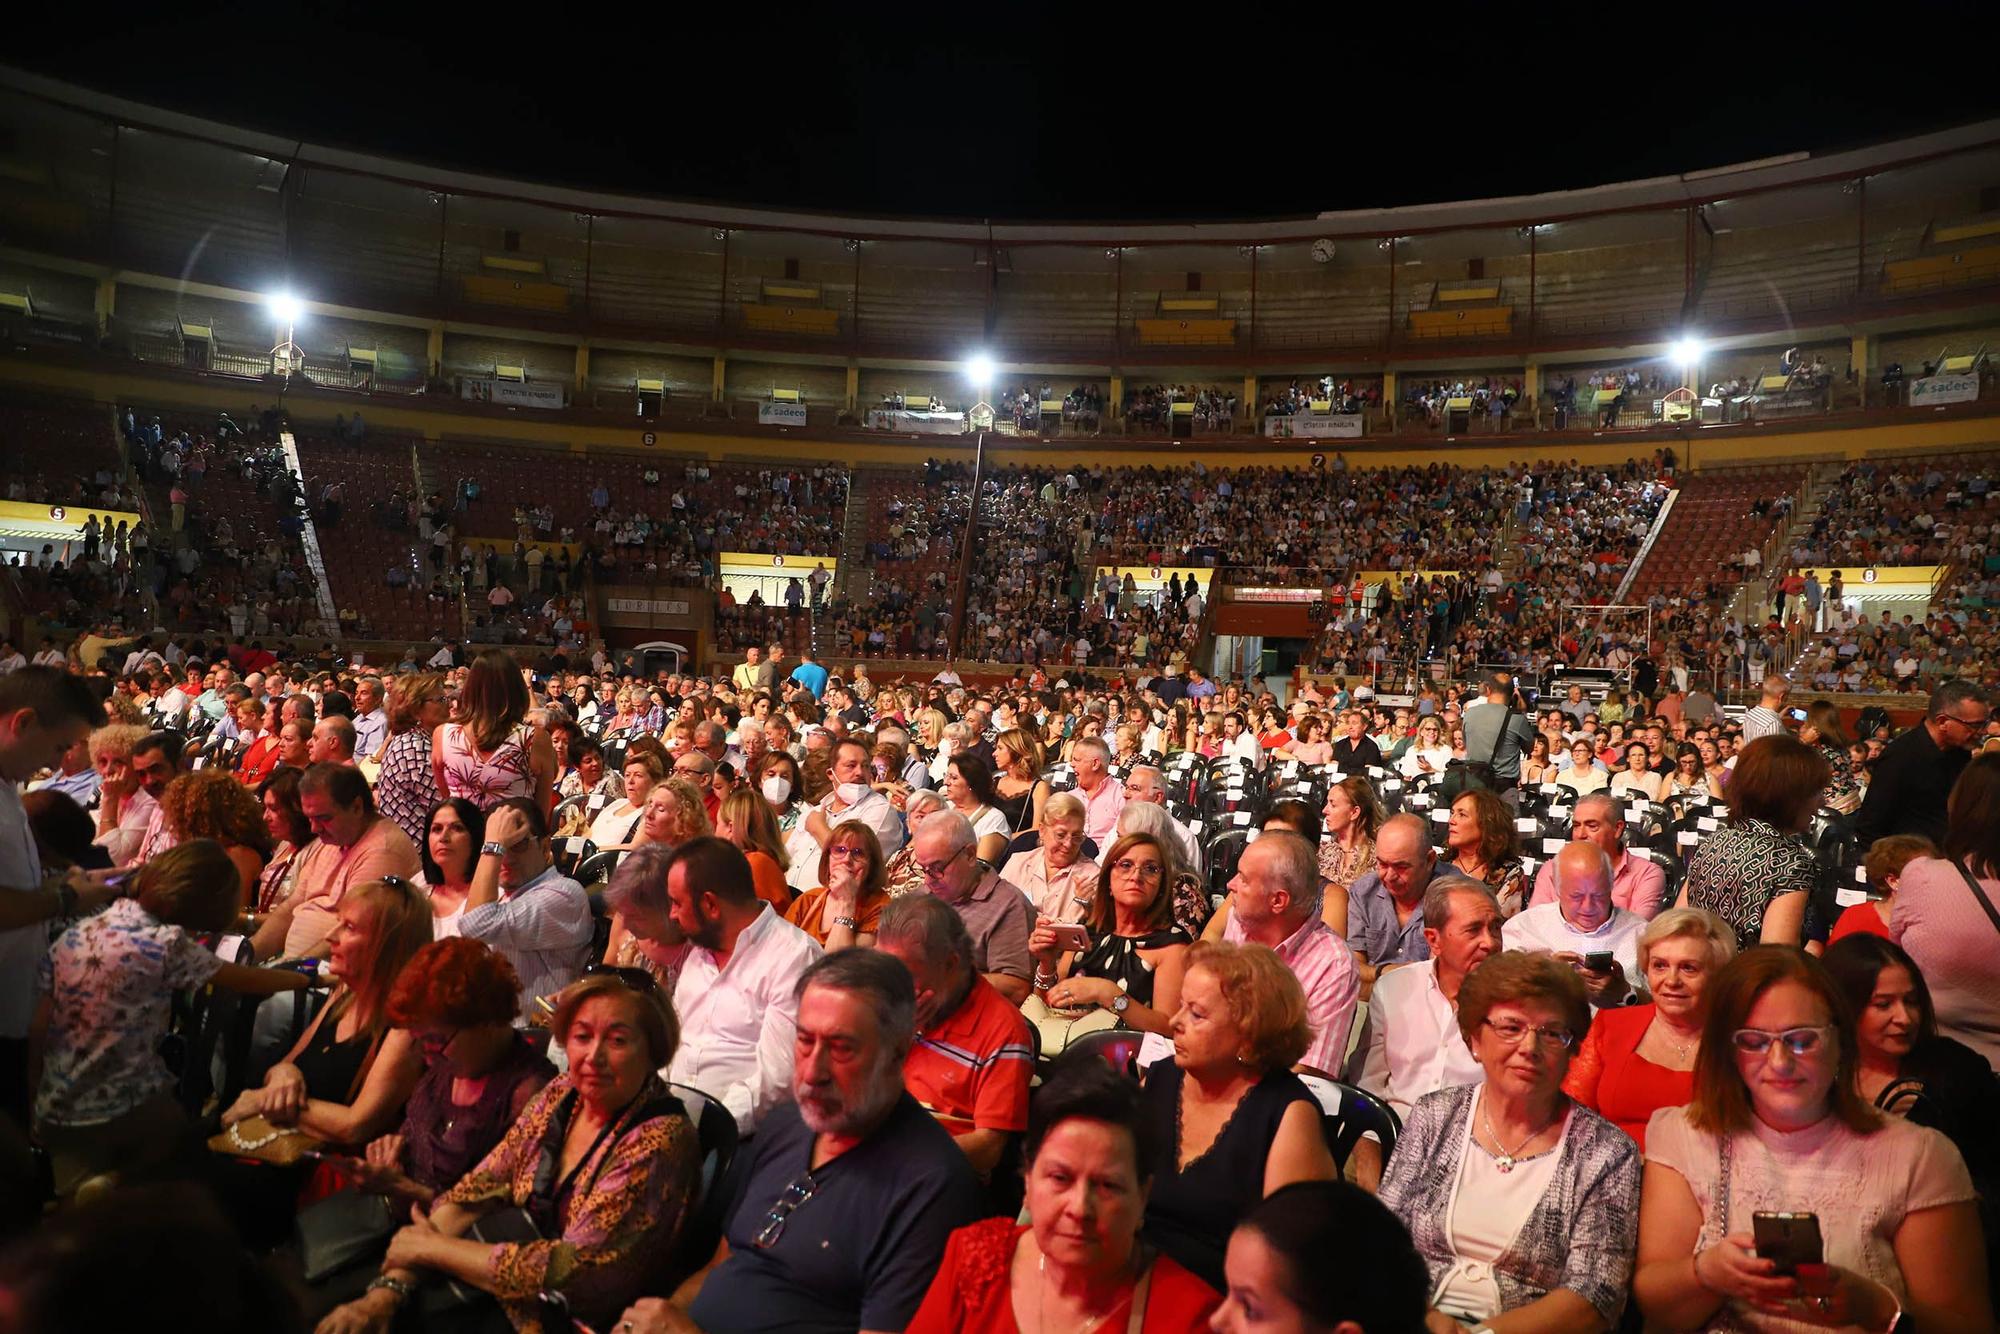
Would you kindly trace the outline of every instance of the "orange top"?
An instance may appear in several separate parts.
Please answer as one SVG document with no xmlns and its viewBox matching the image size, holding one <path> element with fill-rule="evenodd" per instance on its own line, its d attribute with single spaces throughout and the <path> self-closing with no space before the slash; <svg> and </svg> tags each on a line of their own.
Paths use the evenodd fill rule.
<svg viewBox="0 0 2000 1334">
<path fill-rule="evenodd" d="M 793 903 L 793 893 L 776 861 L 768 854 L 758 850 L 748 850 L 745 855 L 750 865 L 757 897 L 771 904 L 776 911 L 783 916 Z"/>
<path fill-rule="evenodd" d="M 784 913 L 785 918 L 824 945 L 831 925 L 825 918 L 825 906 L 828 896 L 828 888 L 821 886 L 800 895 Z M 874 934 L 878 929 L 881 915 L 890 900 L 886 892 L 879 891 L 859 899 L 856 912 L 857 933 Z"/>
</svg>

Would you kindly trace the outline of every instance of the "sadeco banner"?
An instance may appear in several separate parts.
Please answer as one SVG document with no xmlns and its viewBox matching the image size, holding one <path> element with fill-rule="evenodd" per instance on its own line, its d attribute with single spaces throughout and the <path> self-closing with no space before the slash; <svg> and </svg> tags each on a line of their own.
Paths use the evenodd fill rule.
<svg viewBox="0 0 2000 1334">
<path fill-rule="evenodd" d="M 1912 406 L 1923 405 L 1934 406 L 1975 401 L 1979 392 L 1978 376 L 1970 374 L 1950 374 L 1918 379 L 1911 383 L 1908 401 Z"/>
<path fill-rule="evenodd" d="M 490 402 L 508 406 L 558 410 L 564 407 L 564 395 L 560 385 L 549 383 L 504 381 L 489 377 L 460 377 L 461 396 L 470 401 Z"/>
<path fill-rule="evenodd" d="M 760 402 L 758 406 L 758 424 L 804 427 L 807 422 L 807 411 L 805 405 L 796 403 Z"/>
<path fill-rule="evenodd" d="M 1358 438 L 1362 436 L 1363 418 L 1358 414 L 1267 416 L 1264 422 L 1264 433 L 1268 436 L 1282 438 Z"/>
</svg>

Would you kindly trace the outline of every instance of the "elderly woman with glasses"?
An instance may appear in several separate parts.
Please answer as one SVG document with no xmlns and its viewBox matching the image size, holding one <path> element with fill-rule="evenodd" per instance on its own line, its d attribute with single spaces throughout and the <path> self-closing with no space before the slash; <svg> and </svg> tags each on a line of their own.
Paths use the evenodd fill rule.
<svg viewBox="0 0 2000 1334">
<path fill-rule="evenodd" d="M 1109 1016 L 1114 1025 L 1170 1036 L 1191 936 L 1175 925 L 1169 875 L 1178 860 L 1164 839 L 1150 834 L 1130 834 L 1118 840 L 1106 855 L 1084 924 L 1089 943 L 1072 949 L 1077 942 L 1060 934 L 1065 925 L 1042 920 L 1031 933 L 1028 950 L 1037 962 L 1034 981 L 1037 1001 L 1023 1007 L 1032 1022 L 1042 1023 L 1045 1045 L 1052 1031 L 1046 1020 L 1096 1011 Z"/>
<path fill-rule="evenodd" d="M 538 1299 L 543 1292 L 562 1295 L 575 1322 L 606 1329 L 663 1266 L 696 1186 L 700 1146 L 686 1111 L 655 1072 L 670 1063 L 679 1040 L 674 1012 L 649 973 L 617 968 L 593 971 L 564 993 L 552 1026 L 563 1045 L 569 1069 L 538 1092 L 493 1151 L 438 1199 L 434 1209 L 391 1236 L 381 1275 L 361 1300 L 337 1311 L 319 1325 L 319 1334 L 349 1334 L 386 1329 L 425 1275 L 445 1276 L 495 1297 L 517 1330 L 541 1329 Z M 524 1211 L 539 1240 L 476 1240 L 495 1213 L 512 1209 Z"/>
<path fill-rule="evenodd" d="M 809 934 L 828 952 L 855 946 L 872 946 L 882 913 L 890 900 L 885 888 L 885 860 L 873 829 L 862 821 L 850 820 L 837 825 L 821 851 L 818 886 L 798 896 L 784 909 L 784 918 Z"/>
<path fill-rule="evenodd" d="M 1792 947 L 1759 945 L 1741 954 L 1714 979 L 1691 1104 L 1657 1112 L 1650 1123 L 1634 1295 L 1650 1326 L 1673 1329 L 1707 1327 L 1779 1331 L 1811 1326 L 1890 1331 L 1906 1313 L 1919 1329 L 1969 1332 L 1993 1329 L 1975 1189 L 1959 1152 L 1937 1131 L 1876 1113 L 1858 1093 L 1856 1023 L 1845 996 L 1819 961 Z M 1759 1238 L 1771 1211 L 1788 1213 L 1787 1233 L 1809 1232 L 1816 1263 L 1787 1266 L 1762 1254 Z"/>
<path fill-rule="evenodd" d="M 1590 1334 L 1617 1326 L 1633 1265 L 1641 1166 L 1638 1148 L 1617 1126 L 1569 1099 L 1561 1089 L 1572 1047 L 1592 1022 L 1586 992 L 1574 970 L 1544 954 L 1509 951 L 1491 956 L 1468 975 L 1458 992 L 1457 1027 L 1484 1072 L 1484 1082 L 1429 1093 L 1415 1104 L 1386 1170 L 1379 1196 L 1406 1225 L 1430 1270 L 1432 1323 L 1450 1322 Z"/>
</svg>

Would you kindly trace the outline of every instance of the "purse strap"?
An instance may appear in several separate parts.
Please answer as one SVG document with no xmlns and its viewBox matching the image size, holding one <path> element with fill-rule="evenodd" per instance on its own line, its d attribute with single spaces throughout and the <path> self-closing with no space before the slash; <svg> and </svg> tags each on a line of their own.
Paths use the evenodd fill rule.
<svg viewBox="0 0 2000 1334">
<path fill-rule="evenodd" d="M 1964 880 L 1973 897 L 1983 910 L 1998 932 L 2000 932 L 2000 909 L 1996 909 L 1973 874 L 1964 864 L 1954 861 L 1952 864 Z"/>
<path fill-rule="evenodd" d="M 1147 1263 L 1135 1286 L 1126 1325 L 1126 1334 L 1139 1334 L 1144 1325 L 1151 1278 L 1157 1259 L 1156 1255 Z"/>
<path fill-rule="evenodd" d="M 1728 1236 L 1730 1231 L 1731 1182 L 1733 1153 L 1733 1132 L 1724 1131 L 1721 1136 L 1719 1148 L 1720 1165 L 1719 1182 L 1718 1239 Z"/>
</svg>

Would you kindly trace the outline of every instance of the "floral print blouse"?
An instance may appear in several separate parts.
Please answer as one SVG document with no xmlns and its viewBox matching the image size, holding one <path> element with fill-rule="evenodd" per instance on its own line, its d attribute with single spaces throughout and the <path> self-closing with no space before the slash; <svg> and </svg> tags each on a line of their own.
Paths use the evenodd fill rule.
<svg viewBox="0 0 2000 1334">
<path fill-rule="evenodd" d="M 205 985 L 223 962 L 182 927 L 161 923 L 130 898 L 117 900 L 102 913 L 68 927 L 39 965 L 38 982 L 51 1007 L 47 1052 L 35 1106 L 36 1122 L 76 1127 L 102 1123 L 131 1112 L 157 1094 L 172 1089 L 174 1079 L 157 1052 L 168 1029 L 172 997 L 176 992 Z"/>
<path fill-rule="evenodd" d="M 685 1114 L 649 1116 L 598 1148 L 575 1174 L 573 1186 L 556 1200 L 562 1222 L 562 1236 L 532 1242 L 495 1244 L 488 1262 L 488 1289 L 497 1297 L 518 1331 L 540 1334 L 536 1298 L 543 1290 L 563 1293 L 576 1320 L 595 1328 L 609 1328 L 668 1257 L 692 1198 L 700 1156 L 696 1131 Z M 576 1087 L 568 1074 L 556 1078 L 531 1101 L 497 1147 L 439 1200 L 463 1206 L 527 1206 L 546 1138 L 565 1131 L 557 1113 Z M 639 1097 L 642 1105 L 669 1092 L 656 1076 L 650 1076 Z"/>
</svg>

